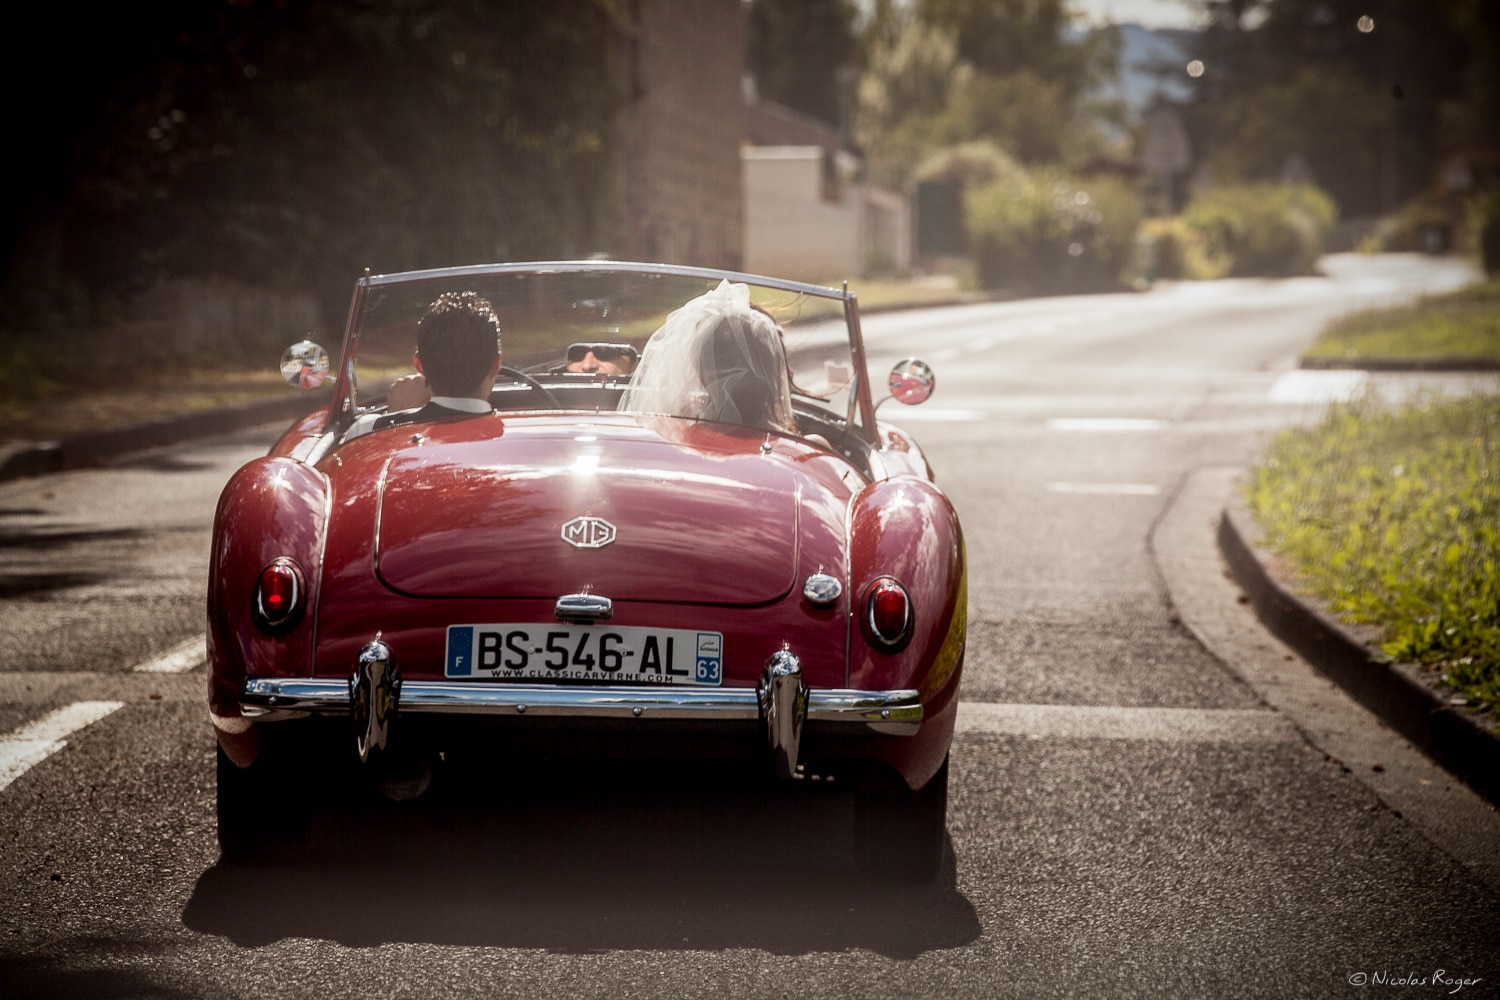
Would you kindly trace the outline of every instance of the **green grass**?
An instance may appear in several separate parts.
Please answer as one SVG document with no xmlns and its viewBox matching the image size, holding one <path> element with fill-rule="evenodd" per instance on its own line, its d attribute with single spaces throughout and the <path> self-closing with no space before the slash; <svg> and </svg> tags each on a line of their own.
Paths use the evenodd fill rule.
<svg viewBox="0 0 1500 1000">
<path fill-rule="evenodd" d="M 1266 530 L 1267 547 L 1291 560 L 1303 585 L 1348 621 L 1373 623 L 1384 627 L 1383 651 L 1394 660 L 1428 665 L 1479 708 L 1492 711 L 1500 701 L 1500 396 L 1481 395 L 1460 399 L 1429 399 L 1392 412 L 1372 397 L 1333 406 L 1318 425 L 1285 431 L 1272 442 L 1266 461 L 1256 470 L 1246 490 L 1248 504 Z"/>
<path fill-rule="evenodd" d="M 1500 359 L 1500 279 L 1490 279 L 1444 295 L 1429 296 L 1412 305 L 1369 310 L 1349 315 L 1329 325 L 1305 356 L 1356 361 L 1363 359 Z"/>
</svg>

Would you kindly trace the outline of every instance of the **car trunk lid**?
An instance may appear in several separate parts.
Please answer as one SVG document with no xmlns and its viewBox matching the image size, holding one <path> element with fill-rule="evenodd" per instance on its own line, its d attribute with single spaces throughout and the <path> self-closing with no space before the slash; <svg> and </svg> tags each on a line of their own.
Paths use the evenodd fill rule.
<svg viewBox="0 0 1500 1000">
<path fill-rule="evenodd" d="M 759 453 L 758 442 L 719 435 L 719 448 L 687 448 L 654 436 L 577 433 L 566 436 L 520 436 L 407 448 L 391 457 L 383 476 L 375 529 L 378 577 L 392 590 L 421 598 L 537 598 L 586 591 L 618 601 L 747 606 L 778 600 L 791 590 L 797 561 L 799 479 L 785 463 Z"/>
</svg>

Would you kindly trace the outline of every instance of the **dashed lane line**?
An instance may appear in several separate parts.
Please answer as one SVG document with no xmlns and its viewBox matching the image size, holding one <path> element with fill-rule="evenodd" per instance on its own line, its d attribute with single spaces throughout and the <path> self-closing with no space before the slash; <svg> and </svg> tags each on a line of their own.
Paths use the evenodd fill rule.
<svg viewBox="0 0 1500 1000">
<path fill-rule="evenodd" d="M 124 703 L 116 701 L 86 701 L 71 704 L 23 726 L 0 738 L 0 790 L 2 790 L 32 767 L 66 745 L 66 737 L 123 707 Z"/>
<path fill-rule="evenodd" d="M 911 422 L 975 422 L 988 419 L 989 414 L 987 410 L 968 408 L 936 408 L 914 407 L 896 414 L 883 415 L 883 421 L 888 421 L 899 426 Z"/>
<path fill-rule="evenodd" d="M 1113 417 L 1103 417 L 1089 418 L 1079 417 L 1077 418 L 1054 418 L 1047 421 L 1047 428 L 1054 431 L 1075 432 L 1118 433 L 1149 431 L 1158 430 L 1168 426 L 1166 422 L 1158 419 Z"/>
<path fill-rule="evenodd" d="M 206 637 L 201 634 L 183 642 L 153 659 L 138 664 L 132 668 L 133 672 L 142 673 L 184 673 L 206 664 Z"/>
<path fill-rule="evenodd" d="M 1154 496 L 1161 492 L 1160 486 L 1153 484 L 1127 483 L 1087 483 L 1065 482 L 1047 482 L 1046 487 L 1048 492 L 1064 494 L 1099 495 L 1121 495 Z"/>
</svg>

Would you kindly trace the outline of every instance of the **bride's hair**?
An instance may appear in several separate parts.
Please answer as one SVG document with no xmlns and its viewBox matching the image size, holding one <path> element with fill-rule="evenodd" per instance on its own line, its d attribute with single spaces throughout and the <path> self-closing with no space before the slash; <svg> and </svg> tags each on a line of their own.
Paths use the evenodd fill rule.
<svg viewBox="0 0 1500 1000">
<path fill-rule="evenodd" d="M 785 431 L 795 430 L 790 401 L 790 384 L 781 329 L 769 314 L 751 305 L 747 286 L 726 281 L 674 311 L 650 338 L 632 380 L 621 401 L 620 410 L 665 414 Z"/>
</svg>

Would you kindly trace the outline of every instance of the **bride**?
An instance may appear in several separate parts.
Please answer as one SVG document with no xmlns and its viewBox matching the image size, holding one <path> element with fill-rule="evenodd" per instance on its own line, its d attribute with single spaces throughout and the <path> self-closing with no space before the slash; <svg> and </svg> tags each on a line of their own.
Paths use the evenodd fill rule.
<svg viewBox="0 0 1500 1000">
<path fill-rule="evenodd" d="M 620 411 L 668 415 L 737 424 L 758 429 L 794 432 L 790 384 L 781 329 L 769 315 L 751 303 L 748 286 L 724 281 L 712 290 L 675 309 L 647 343 L 630 384 L 620 401 Z"/>
</svg>

